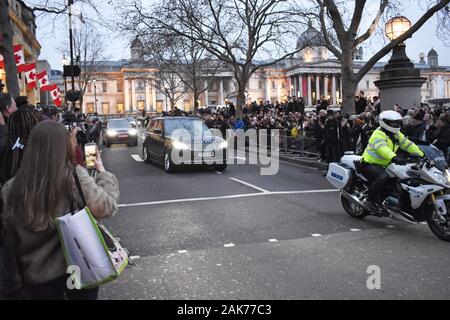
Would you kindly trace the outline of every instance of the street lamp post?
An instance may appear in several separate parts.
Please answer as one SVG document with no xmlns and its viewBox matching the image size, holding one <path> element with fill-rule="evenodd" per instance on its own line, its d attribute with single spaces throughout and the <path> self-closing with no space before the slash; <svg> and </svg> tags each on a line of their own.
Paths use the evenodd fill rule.
<svg viewBox="0 0 450 320">
<path fill-rule="evenodd" d="M 384 69 L 380 74 L 380 80 L 375 81 L 375 85 L 380 89 L 380 100 L 381 110 L 392 110 L 395 104 L 398 104 L 404 108 L 409 108 L 420 104 L 421 100 L 421 88 L 426 79 L 420 76 L 420 70 L 415 68 L 414 65 L 407 56 L 405 51 L 406 46 L 403 42 L 394 47 L 391 57 Z M 406 17 L 398 16 L 388 21 L 385 26 L 385 32 L 387 37 L 392 41 L 402 35 L 411 27 L 411 23 Z"/>
</svg>

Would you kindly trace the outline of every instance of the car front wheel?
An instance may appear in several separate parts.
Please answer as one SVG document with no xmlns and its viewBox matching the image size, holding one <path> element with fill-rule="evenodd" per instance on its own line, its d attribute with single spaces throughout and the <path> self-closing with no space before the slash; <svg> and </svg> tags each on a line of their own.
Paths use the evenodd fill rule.
<svg viewBox="0 0 450 320">
<path fill-rule="evenodd" d="M 144 144 L 142 151 L 142 157 L 144 161 L 144 162 L 149 163 L 151 162 L 151 159 L 148 153 L 147 147 Z"/>
<path fill-rule="evenodd" d="M 172 161 L 170 153 L 166 151 L 164 157 L 164 168 L 167 173 L 171 173 L 174 172 L 174 166 L 175 166 L 173 162 Z"/>
</svg>

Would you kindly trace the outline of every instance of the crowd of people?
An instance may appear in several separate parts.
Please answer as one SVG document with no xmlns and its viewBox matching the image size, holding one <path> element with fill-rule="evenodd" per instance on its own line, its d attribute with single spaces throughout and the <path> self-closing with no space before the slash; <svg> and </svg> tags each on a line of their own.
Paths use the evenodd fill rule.
<svg viewBox="0 0 450 320">
<path fill-rule="evenodd" d="M 286 101 L 273 104 L 269 102 L 258 104 L 254 102 L 245 107 L 241 118 L 236 118 L 235 108 L 230 104 L 232 108 L 224 108 L 215 112 L 201 112 L 201 115 L 208 127 L 220 129 L 224 137 L 227 129 L 267 129 L 269 134 L 271 129 L 279 129 L 281 146 L 286 152 L 301 153 L 306 156 L 317 157 L 321 161 L 330 163 L 337 160 L 347 151 L 352 151 L 360 155 L 364 152 L 371 134 L 378 127 L 377 118 L 380 113 L 380 101 L 377 96 L 370 99 L 364 96 L 364 91 L 355 97 L 355 114 L 344 113 L 331 107 L 324 97 L 317 102 L 315 110 L 305 111 L 305 105 L 303 99 L 290 98 Z M 408 137 L 432 143 L 448 156 L 450 144 L 450 110 L 437 106 L 432 107 L 425 105 L 405 110 L 396 105 L 392 108 L 403 116 L 403 125 L 402 132 Z"/>
<path fill-rule="evenodd" d="M 55 108 L 38 108 L 28 103 L 26 96 L 13 99 L 9 93 L 0 93 L 0 182 L 1 186 L 0 225 L 0 294 L 3 298 L 44 299 L 96 299 L 98 295 L 98 287 L 90 289 L 72 290 L 67 289 L 67 269 L 55 222 L 55 218 L 83 208 L 85 204 L 95 218 L 103 218 L 113 215 L 118 211 L 117 203 L 119 195 L 118 181 L 113 173 L 106 172 L 99 151 L 95 160 L 95 170 L 87 170 L 85 166 L 83 147 L 88 142 L 97 142 L 100 136 L 101 124 L 98 120 L 92 120 L 85 116 L 78 110 L 63 113 Z M 80 183 L 80 190 L 76 185 L 76 178 Z"/>
</svg>

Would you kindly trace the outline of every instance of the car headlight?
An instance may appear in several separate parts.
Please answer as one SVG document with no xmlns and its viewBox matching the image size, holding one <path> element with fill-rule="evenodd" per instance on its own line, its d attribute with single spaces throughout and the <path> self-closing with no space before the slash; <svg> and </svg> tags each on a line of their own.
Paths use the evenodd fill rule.
<svg viewBox="0 0 450 320">
<path fill-rule="evenodd" d="M 117 135 L 117 131 L 115 130 L 110 129 L 108 130 L 107 131 L 107 135 L 112 136 L 113 136 Z"/>
<path fill-rule="evenodd" d="M 445 171 L 445 175 L 447 179 L 447 183 L 449 183 L 450 185 L 450 173 L 449 169 L 446 169 Z"/>
<path fill-rule="evenodd" d="M 177 140 L 173 141 L 172 140 L 172 144 L 173 148 L 181 150 L 188 150 L 190 149 L 188 145 L 187 144 L 180 141 L 175 141 Z"/>
<path fill-rule="evenodd" d="M 137 134 L 137 130 L 135 129 L 129 129 L 128 133 L 130 134 L 128 135 L 136 135 Z"/>
<path fill-rule="evenodd" d="M 224 141 L 220 143 L 219 146 L 220 149 L 226 149 L 228 146 L 228 142 L 226 141 Z"/>
</svg>

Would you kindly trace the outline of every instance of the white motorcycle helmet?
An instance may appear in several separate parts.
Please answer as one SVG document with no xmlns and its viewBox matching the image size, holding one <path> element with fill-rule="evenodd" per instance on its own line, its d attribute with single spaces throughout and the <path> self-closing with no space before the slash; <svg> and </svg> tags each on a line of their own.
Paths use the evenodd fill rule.
<svg viewBox="0 0 450 320">
<path fill-rule="evenodd" d="M 384 111 L 380 113 L 379 118 L 379 123 L 381 127 L 390 132 L 394 133 L 398 133 L 400 130 L 402 122 L 402 117 L 398 112 L 394 111 Z"/>
</svg>

